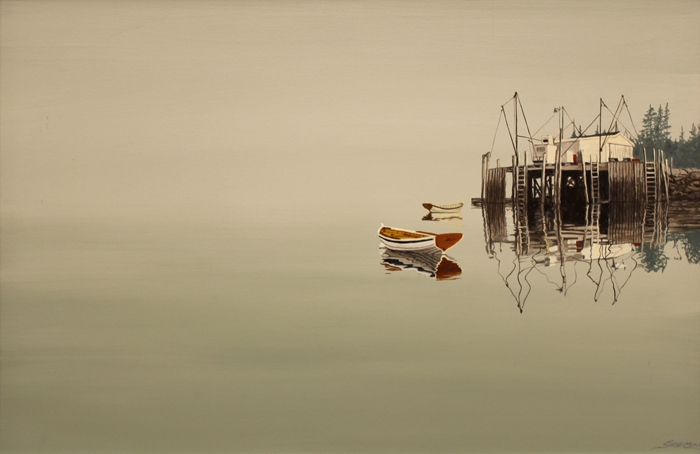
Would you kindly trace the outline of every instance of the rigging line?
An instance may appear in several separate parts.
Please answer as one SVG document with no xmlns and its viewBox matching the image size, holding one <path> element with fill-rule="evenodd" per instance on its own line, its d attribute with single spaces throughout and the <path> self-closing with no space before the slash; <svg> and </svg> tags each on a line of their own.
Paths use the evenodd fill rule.
<svg viewBox="0 0 700 454">
<path fill-rule="evenodd" d="M 634 124 L 629 108 L 625 100 L 624 102 L 624 106 L 626 109 L 631 122 L 633 128 L 635 132 L 635 136 L 637 136 L 639 135 Z M 622 96 L 622 97 L 624 101 L 624 96 Z"/>
<path fill-rule="evenodd" d="M 610 279 L 612 284 L 613 292 L 613 306 L 618 300 L 619 296 L 621 292 L 617 278 L 611 270 L 611 277 Z"/>
<path fill-rule="evenodd" d="M 493 147 L 494 149 L 495 142 L 500 124 L 501 120 L 501 115 L 499 112 L 499 117 L 496 129 L 494 135 L 493 141 L 492 142 L 492 146 L 490 152 L 493 152 Z"/>
<path fill-rule="evenodd" d="M 568 125 L 573 125 L 574 133 L 576 132 L 575 128 L 575 124 L 574 120 L 570 117 L 568 113 L 564 107 L 562 107 L 562 109 L 569 120 L 570 122 L 566 127 L 570 126 Z"/>
<path fill-rule="evenodd" d="M 592 282 L 596 285 L 598 285 L 598 283 L 593 277 L 591 274 L 593 270 L 593 261 L 592 259 L 590 260 L 584 260 L 588 265 L 589 268 L 586 274 L 589 279 Z"/>
<path fill-rule="evenodd" d="M 539 272 L 544 277 L 547 282 L 548 283 L 554 285 L 557 289 L 559 284 L 551 280 L 550 279 L 548 275 L 542 271 L 536 268 L 535 267 L 535 271 Z"/>
<path fill-rule="evenodd" d="M 507 288 L 507 283 L 503 277 L 500 270 L 501 266 L 501 261 L 495 251 L 494 251 L 493 255 L 498 264 L 497 267 L 497 272 L 504 282 L 506 282 L 506 286 Z"/>
<path fill-rule="evenodd" d="M 618 116 L 621 111 L 622 104 L 623 98 L 621 98 L 619 102 L 610 124 L 609 129 L 609 131 L 612 127 L 613 123 L 618 120 Z M 608 107 L 606 106 L 605 106 L 608 111 L 610 111 Z"/>
<path fill-rule="evenodd" d="M 616 280 L 613 266 L 611 266 L 609 258 L 612 253 L 608 245 L 608 252 L 606 252 L 605 262 L 609 277 L 606 281 L 608 280 L 610 281 L 613 293 L 613 301 L 612 306 L 616 303 L 618 299 L 617 284 L 617 280 Z M 614 266 L 614 256 L 612 260 Z"/>
<path fill-rule="evenodd" d="M 509 136 L 510 139 L 514 150 L 517 150 L 514 142 L 513 139 L 507 119 L 503 106 L 501 106 L 503 116 L 506 126 L 508 130 Z"/>
<path fill-rule="evenodd" d="M 508 101 L 507 101 L 501 105 L 502 108 L 506 106 L 507 104 L 511 103 L 515 99 L 515 95 L 513 96 L 511 96 Z"/>
<path fill-rule="evenodd" d="M 532 141 L 532 136 L 526 116 L 520 100 L 520 98 L 517 99 L 518 103 L 520 107 L 520 110 L 523 116 L 524 121 L 525 121 L 526 128 L 530 137 L 529 136 L 529 141 L 531 145 L 532 150 L 534 153 L 534 145 Z"/>
<path fill-rule="evenodd" d="M 607 111 L 611 113 L 613 117 L 610 124 L 608 128 L 608 132 L 610 132 L 613 124 L 614 124 L 616 119 L 617 119 L 618 112 L 620 108 L 622 100 L 621 99 L 615 112 L 614 114 L 607 106 L 607 105 L 603 104 Z M 607 135 L 603 141 L 602 145 L 605 145 L 609 137 Z"/>
<path fill-rule="evenodd" d="M 532 286 L 529 281 L 528 278 L 529 275 L 535 267 L 533 266 L 532 266 L 525 275 L 523 279 L 527 284 L 528 285 L 528 289 L 520 305 L 521 310 L 524 310 L 524 305 L 532 290 Z"/>
<path fill-rule="evenodd" d="M 514 298 L 518 306 L 519 307 L 520 307 L 520 303 L 517 296 L 515 294 L 510 286 L 509 282 L 508 284 L 508 279 L 512 274 L 516 267 L 515 263 L 515 259 L 513 263 L 514 267 L 512 271 L 505 277 L 507 278 L 503 278 L 504 284 L 505 282 L 506 287 Z M 499 263 L 500 265 L 500 260 Z"/>
<path fill-rule="evenodd" d="M 572 283 L 569 285 L 564 293 L 564 296 L 567 296 L 568 291 L 577 283 L 577 277 L 576 264 L 579 263 L 574 261 L 573 263 L 574 279 L 573 283 Z"/>
<path fill-rule="evenodd" d="M 616 115 L 622 115 L 622 108 L 620 108 L 620 110 L 618 114 L 613 114 L 618 123 L 617 124 L 618 126 L 622 126 L 622 130 L 623 128 L 627 134 L 632 135 L 632 131 L 629 130 L 622 121 L 619 116 Z M 637 131 L 634 127 L 634 123 L 632 123 L 632 129 L 634 129 L 634 133 L 636 137 L 637 134 L 638 136 Z M 627 107 L 627 103 L 621 107 Z M 608 112 L 612 113 L 609 108 Z M 627 112 L 629 116 L 629 108 Z M 632 118 L 630 115 L 630 120 L 632 120 Z M 611 125 L 612 127 L 612 123 L 611 121 Z"/>
<path fill-rule="evenodd" d="M 630 135 L 632 135 L 632 133 L 620 120 L 618 123 L 618 126 L 621 126 L 624 130 L 624 131 Z"/>
<path fill-rule="evenodd" d="M 518 297 L 519 307 L 523 310 L 524 303 L 531 290 L 531 286 L 527 280 L 527 276 L 532 270 L 533 266 L 524 269 L 521 267 L 517 274 L 517 280 L 519 287 Z M 528 285 L 529 289 L 523 297 L 524 286 L 521 280 L 521 276 L 525 272 L 523 279 Z M 519 266 L 522 265 L 522 261 L 519 260 Z"/>
<path fill-rule="evenodd" d="M 556 116 L 557 112 L 554 112 L 551 117 L 534 133 L 536 135 L 545 126 Z"/>
<path fill-rule="evenodd" d="M 605 282 L 608 280 L 604 278 L 603 273 L 603 269 L 601 264 L 601 260 L 605 260 L 600 257 L 600 253 L 599 252 L 599 256 L 596 260 L 596 263 L 600 271 L 600 276 L 599 281 L 597 285 L 597 289 L 598 289 L 594 294 L 594 300 L 597 302 L 603 290 Z M 600 249 L 600 243 L 598 243 L 599 251 Z"/>
<path fill-rule="evenodd" d="M 522 300 L 521 295 L 522 295 L 523 287 L 522 283 L 520 279 L 520 276 L 522 272 L 522 263 L 519 255 L 516 254 L 518 265 L 518 270 L 515 277 L 519 287 L 518 295 L 518 299 L 517 300 L 519 304 L 519 308 Z"/>
<path fill-rule="evenodd" d="M 627 278 L 623 284 L 620 288 L 621 289 L 625 286 L 631 277 L 633 273 L 639 265 L 639 263 L 636 259 L 635 257 L 636 253 L 633 253 L 630 257 L 630 258 L 634 263 L 634 267 L 631 269 Z"/>
<path fill-rule="evenodd" d="M 517 259 L 517 254 L 513 261 L 513 268 L 503 279 L 506 284 L 507 287 L 509 287 L 508 282 L 508 280 L 513 273 L 517 267 L 517 266 L 515 263 Z"/>
<path fill-rule="evenodd" d="M 486 217 L 485 208 L 482 203 L 482 215 L 484 232 L 485 248 L 488 256 L 492 255 L 490 253 L 489 242 L 490 244 L 489 237 L 487 227 L 487 222 Z"/>
<path fill-rule="evenodd" d="M 583 130 L 584 133 L 597 121 L 600 116 L 600 113 L 599 115 L 595 117 L 591 123 Z"/>
</svg>

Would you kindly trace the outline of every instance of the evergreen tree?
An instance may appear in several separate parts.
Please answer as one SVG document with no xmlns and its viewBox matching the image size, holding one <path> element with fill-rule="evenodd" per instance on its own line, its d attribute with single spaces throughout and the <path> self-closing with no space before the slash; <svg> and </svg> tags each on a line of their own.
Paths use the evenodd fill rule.
<svg viewBox="0 0 700 454">
<path fill-rule="evenodd" d="M 650 160 L 654 149 L 663 150 L 666 158 L 673 159 L 673 165 L 677 168 L 686 168 L 691 167 L 700 168 L 700 133 L 696 124 L 692 125 L 687 138 L 683 127 L 677 140 L 673 140 L 670 133 L 670 111 L 668 103 L 664 106 L 660 106 L 656 109 L 650 105 L 642 121 L 642 128 L 635 142 L 634 156 L 644 160 L 644 150 L 648 151 L 647 156 Z"/>
<path fill-rule="evenodd" d="M 660 126 L 659 130 L 660 130 L 659 138 L 665 141 L 671 140 L 670 130 L 671 128 L 669 123 L 670 113 L 668 103 L 666 104 L 662 118 L 660 122 Z"/>
</svg>

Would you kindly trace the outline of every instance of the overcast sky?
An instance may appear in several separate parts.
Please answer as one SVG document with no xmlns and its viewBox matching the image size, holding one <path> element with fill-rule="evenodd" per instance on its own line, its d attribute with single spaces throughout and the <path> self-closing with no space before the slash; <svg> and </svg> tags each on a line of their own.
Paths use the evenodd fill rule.
<svg viewBox="0 0 700 454">
<path fill-rule="evenodd" d="M 107 1 L 54 1 L 5 1 L 1 2 L 1 108 L 2 208 L 5 213 L 43 215 L 128 213 L 176 210 L 183 213 L 249 207 L 259 203 L 340 198 L 350 201 L 362 190 L 369 197 L 388 170 L 402 182 L 429 180 L 433 189 L 416 189 L 416 194 L 444 194 L 457 188 L 464 198 L 478 195 L 480 155 L 491 148 L 501 106 L 518 90 L 533 133 L 551 116 L 553 107 L 563 105 L 579 124 L 588 124 L 597 115 L 599 97 L 613 110 L 624 94 L 637 129 L 648 106 L 669 103 L 674 136 L 700 118 L 700 1 L 521 1 L 339 2 Z M 509 150 L 503 140 L 493 154 L 509 161 Z"/>
</svg>

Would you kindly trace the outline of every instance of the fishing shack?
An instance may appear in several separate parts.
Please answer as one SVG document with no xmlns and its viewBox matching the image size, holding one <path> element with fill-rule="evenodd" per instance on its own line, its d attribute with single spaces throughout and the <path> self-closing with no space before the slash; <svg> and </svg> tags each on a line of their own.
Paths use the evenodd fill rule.
<svg viewBox="0 0 700 454">
<path fill-rule="evenodd" d="M 504 203 L 509 201 L 524 211 L 529 206 L 559 205 L 564 204 L 584 207 L 590 205 L 613 202 L 637 202 L 652 203 L 668 199 L 668 180 L 669 166 L 661 150 L 645 151 L 644 159 L 638 159 L 633 156 L 634 144 L 630 130 L 618 130 L 619 117 L 626 105 L 623 96 L 606 132 L 602 127 L 602 108 L 607 108 L 601 99 L 601 113 L 585 130 L 577 129 L 572 120 L 567 124 L 565 119 L 569 116 L 564 107 L 554 108 L 554 114 L 559 116 L 559 130 L 557 135 L 543 135 L 538 138 L 531 136 L 517 92 L 513 97 L 514 113 L 510 123 L 505 112 L 506 103 L 500 107 L 514 149 L 510 165 L 502 166 L 497 159 L 495 168 L 491 167 L 491 152 L 482 155 L 482 190 L 481 203 Z M 511 175 L 511 199 L 506 198 L 507 174 Z M 598 119 L 598 132 L 591 134 L 585 133 Z M 519 116 L 524 122 L 527 130 L 524 134 L 518 130 Z M 519 141 L 526 139 L 527 146 L 520 150 Z M 568 130 L 572 126 L 572 133 L 567 137 Z"/>
<path fill-rule="evenodd" d="M 540 163 L 545 160 L 551 163 L 555 163 L 557 150 L 561 149 L 561 159 L 563 164 L 576 164 L 580 162 L 589 162 L 593 160 L 600 162 L 632 161 L 633 155 L 634 143 L 620 131 L 600 133 L 587 136 L 583 135 L 562 140 L 560 146 L 557 137 L 549 135 L 542 136 L 540 143 L 535 145 L 532 157 L 533 163 Z"/>
</svg>

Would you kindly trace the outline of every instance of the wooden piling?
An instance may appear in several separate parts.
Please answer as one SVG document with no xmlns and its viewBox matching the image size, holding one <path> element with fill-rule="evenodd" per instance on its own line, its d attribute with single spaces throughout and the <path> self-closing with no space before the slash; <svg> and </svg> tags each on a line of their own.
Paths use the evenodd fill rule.
<svg viewBox="0 0 700 454">
<path fill-rule="evenodd" d="M 486 232 L 488 239 L 492 242 L 500 242 L 507 241 L 508 237 L 505 204 L 493 204 L 489 203 L 482 206 L 485 223 Z"/>
<path fill-rule="evenodd" d="M 482 155 L 482 175 L 481 198 L 483 202 L 485 195 L 485 184 L 487 177 L 487 173 L 489 166 L 489 164 L 490 152 L 487 153 Z"/>
<path fill-rule="evenodd" d="M 542 158 L 542 171 L 540 187 L 541 206 L 544 207 L 546 199 L 546 154 L 545 152 Z"/>
<path fill-rule="evenodd" d="M 611 244 L 620 244 L 625 243 L 640 244 L 643 242 L 644 228 L 644 203 L 641 201 L 636 203 L 610 203 L 608 210 L 608 238 Z"/>
<path fill-rule="evenodd" d="M 505 203 L 506 175 L 506 168 L 497 167 L 497 168 L 488 169 L 485 187 L 485 201 L 489 203 Z"/>
<path fill-rule="evenodd" d="M 613 161 L 608 163 L 609 187 L 610 203 L 628 203 L 638 201 L 638 197 L 643 194 L 645 189 L 644 185 L 645 177 L 643 164 L 639 162 L 628 161 L 618 162 Z"/>
<path fill-rule="evenodd" d="M 588 187 L 587 183 L 586 164 L 583 158 L 583 154 L 579 150 L 578 155 L 579 159 L 577 159 L 581 162 L 582 168 L 582 174 L 584 186 L 585 200 L 585 201 L 588 206 L 589 202 Z"/>
</svg>

